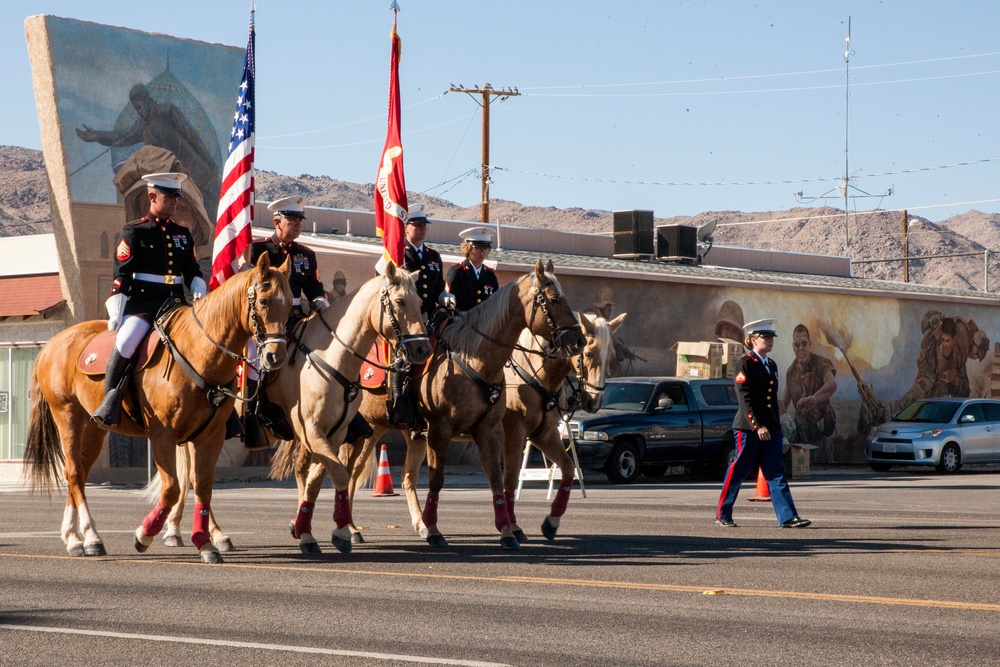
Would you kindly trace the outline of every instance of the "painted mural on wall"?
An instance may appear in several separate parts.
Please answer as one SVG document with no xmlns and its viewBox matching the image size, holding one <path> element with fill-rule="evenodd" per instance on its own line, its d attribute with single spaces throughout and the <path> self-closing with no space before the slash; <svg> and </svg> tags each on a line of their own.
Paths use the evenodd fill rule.
<svg viewBox="0 0 1000 667">
<path fill-rule="evenodd" d="M 64 147 L 71 199 L 78 202 L 125 203 L 128 219 L 142 217 L 146 203 L 141 174 L 178 170 L 189 175 L 183 208 L 175 217 L 189 224 L 199 246 L 209 243 L 213 232 L 228 134 L 219 135 L 217 129 L 231 127 L 232 97 L 242 71 L 243 50 L 68 19 L 47 16 L 56 93 L 59 103 L 61 140 Z"/>
<path fill-rule="evenodd" d="M 1000 372 L 1000 309 L 933 299 L 923 300 L 781 291 L 780 286 L 769 285 L 759 290 L 682 284 L 561 277 L 574 303 L 593 304 L 587 310 L 609 316 L 628 311 L 629 317 L 615 335 L 627 352 L 619 354 L 617 372 L 622 375 L 673 375 L 676 370 L 676 353 L 670 349 L 678 341 L 741 341 L 743 323 L 767 317 L 777 318 L 778 339 L 771 355 L 780 368 L 783 426 L 789 441 L 817 445 L 811 456 L 814 463 L 863 463 L 864 437 L 914 399 L 941 396 L 1000 396 L 1000 381 L 994 387 L 991 374 Z"/>
</svg>

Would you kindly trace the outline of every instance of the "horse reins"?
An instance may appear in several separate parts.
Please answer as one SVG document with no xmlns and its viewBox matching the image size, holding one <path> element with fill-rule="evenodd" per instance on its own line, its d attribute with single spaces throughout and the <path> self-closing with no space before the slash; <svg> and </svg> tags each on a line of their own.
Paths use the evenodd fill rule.
<svg viewBox="0 0 1000 667">
<path fill-rule="evenodd" d="M 509 344 L 498 340 L 487 334 L 474 325 L 470 325 L 473 331 L 486 340 L 498 346 L 546 358 L 564 358 L 571 355 L 560 354 L 560 348 L 556 348 L 557 342 L 564 332 L 571 330 L 578 325 L 561 327 L 556 324 L 549 309 L 551 302 L 544 292 L 545 288 L 554 285 L 553 281 L 548 281 L 540 286 L 532 284 L 533 299 L 532 312 L 528 324 L 529 330 L 534 322 L 537 312 L 541 310 L 550 329 L 550 338 L 549 342 L 552 349 L 548 351 L 540 351 L 526 348 L 517 343 Z M 532 276 L 533 283 L 536 277 Z"/>
<path fill-rule="evenodd" d="M 392 347 L 393 357 L 398 360 L 389 366 L 382 366 L 372 362 L 358 352 L 349 344 L 338 336 L 335 329 L 323 316 L 322 310 L 317 312 L 317 316 L 331 334 L 333 338 L 354 356 L 384 370 L 409 370 L 410 364 L 405 359 L 403 346 L 406 341 L 428 337 L 420 334 L 403 334 L 390 300 L 385 278 L 383 275 L 383 282 L 380 292 L 380 317 L 388 316 L 396 340 Z M 328 438 L 341 426 L 346 418 L 349 405 L 357 396 L 361 389 L 360 374 L 357 380 L 351 381 L 325 361 L 302 342 L 301 337 L 305 329 L 304 325 L 301 334 L 293 340 L 295 345 L 302 349 L 309 361 L 335 379 L 344 388 L 344 403 L 340 418 L 327 434 Z"/>
</svg>

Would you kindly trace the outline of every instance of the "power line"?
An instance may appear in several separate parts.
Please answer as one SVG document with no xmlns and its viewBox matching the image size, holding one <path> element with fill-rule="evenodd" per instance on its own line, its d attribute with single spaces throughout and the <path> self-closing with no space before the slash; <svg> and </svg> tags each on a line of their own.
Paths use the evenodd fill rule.
<svg viewBox="0 0 1000 667">
<path fill-rule="evenodd" d="M 766 89 L 684 92 L 639 93 L 623 94 L 577 94 L 573 93 L 559 94 L 535 93 L 524 93 L 524 95 L 536 97 L 613 98 L 675 97 L 694 97 L 772 93 L 783 93 L 813 91 L 840 88 L 839 83 L 829 85 L 801 86 L 782 88 L 770 88 Z M 857 82 L 853 85 L 859 87 L 867 87 L 910 83 L 1000 74 L 1000 69 L 978 72 L 934 76 L 906 79 L 890 80 L 875 82 Z"/>
<path fill-rule="evenodd" d="M 699 83 L 711 83 L 768 78 L 789 77 L 840 72 L 839 68 L 822 69 L 781 73 L 729 76 L 722 76 L 707 78 L 653 82 L 615 83 L 605 84 L 577 84 L 557 86 L 527 87 L 521 87 L 524 91 L 575 88 L 640 87 L 644 86 L 681 85 Z M 1000 51 L 987 53 L 955 56 L 890 63 L 856 66 L 855 70 L 893 67 L 986 57 L 1000 55 Z"/>
<path fill-rule="evenodd" d="M 623 185 L 659 186 L 668 187 L 694 187 L 784 185 L 790 185 L 839 181 L 842 177 L 818 177 L 814 178 L 732 182 L 728 181 L 704 182 L 648 181 L 640 181 L 559 175 L 491 165 L 493 170 L 548 178 Z M 993 157 L 949 164 L 853 176 L 852 180 L 925 172 L 982 164 L 1000 161 L 1000 157 Z"/>
</svg>

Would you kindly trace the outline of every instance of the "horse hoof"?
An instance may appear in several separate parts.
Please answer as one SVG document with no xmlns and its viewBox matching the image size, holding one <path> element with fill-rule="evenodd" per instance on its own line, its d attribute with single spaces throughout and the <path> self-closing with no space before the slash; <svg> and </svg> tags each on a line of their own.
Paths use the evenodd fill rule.
<svg viewBox="0 0 1000 667">
<path fill-rule="evenodd" d="M 529 539 L 522 529 L 517 529 L 512 532 L 515 538 L 519 544 L 523 544 L 529 542 Z"/>
<path fill-rule="evenodd" d="M 353 533 L 351 537 L 351 544 L 364 544 L 366 541 L 362 534 L 360 533 Z"/>
<path fill-rule="evenodd" d="M 134 546 L 135 550 L 139 553 L 144 553 L 148 550 L 148 546 L 141 543 L 138 539 L 134 539 Z"/>
<path fill-rule="evenodd" d="M 210 551 L 204 551 L 200 552 L 201 561 L 206 564 L 223 564 L 223 559 L 220 553 L 211 549 Z"/>
<path fill-rule="evenodd" d="M 77 545 L 67 549 L 68 553 L 71 557 L 83 557 L 85 554 L 85 548 L 81 545 Z"/>
<path fill-rule="evenodd" d="M 303 554 L 308 555 L 322 555 L 322 550 L 317 542 L 304 542 L 300 544 L 300 550 Z"/>
<path fill-rule="evenodd" d="M 331 538 L 332 545 L 341 553 L 346 554 L 352 552 L 352 540 L 338 537 L 334 534 Z"/>
<path fill-rule="evenodd" d="M 298 539 L 295 533 L 295 524 L 293 520 L 289 525 L 290 532 L 291 536 L 295 539 Z"/>
<path fill-rule="evenodd" d="M 516 538 L 512 536 L 501 537 L 501 547 L 505 550 L 520 550 L 521 546 Z"/>
<path fill-rule="evenodd" d="M 163 538 L 163 542 L 164 546 L 169 547 L 183 547 L 184 543 L 182 537 L 178 535 L 168 535 Z"/>
<path fill-rule="evenodd" d="M 554 539 L 557 533 L 558 527 L 553 524 L 547 516 L 541 527 L 541 531 L 544 537 L 550 541 Z"/>
<path fill-rule="evenodd" d="M 429 541 L 431 536 L 429 530 L 425 526 L 421 526 L 417 532 L 421 538 Z"/>
<path fill-rule="evenodd" d="M 430 546 L 437 547 L 447 547 L 448 543 L 446 539 L 442 535 L 438 534 L 432 535 L 427 535 L 426 540 Z"/>
<path fill-rule="evenodd" d="M 95 557 L 106 556 L 107 554 L 105 547 L 102 543 L 95 543 L 86 545 L 85 544 L 84 551 L 85 556 Z"/>
<path fill-rule="evenodd" d="M 221 552 L 229 552 L 236 551 L 231 539 L 227 538 L 224 540 L 220 540 L 217 542 L 213 541 L 213 545 Z"/>
</svg>

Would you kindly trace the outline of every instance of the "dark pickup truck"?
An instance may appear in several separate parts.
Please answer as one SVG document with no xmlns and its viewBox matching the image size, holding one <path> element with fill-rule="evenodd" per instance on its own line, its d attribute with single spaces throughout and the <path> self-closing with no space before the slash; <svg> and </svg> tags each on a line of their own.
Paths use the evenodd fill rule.
<svg viewBox="0 0 1000 667">
<path fill-rule="evenodd" d="M 581 469 L 603 471 L 613 483 L 632 483 L 641 472 L 649 476 L 662 476 L 668 467 L 681 465 L 704 468 L 722 476 L 735 453 L 732 425 L 738 406 L 737 394 L 732 379 L 702 379 L 671 377 L 622 377 L 608 380 L 604 396 L 604 408 L 593 414 L 578 413 L 568 423 L 574 437 Z M 563 431 L 564 442 L 568 445 L 568 435 Z"/>
</svg>

